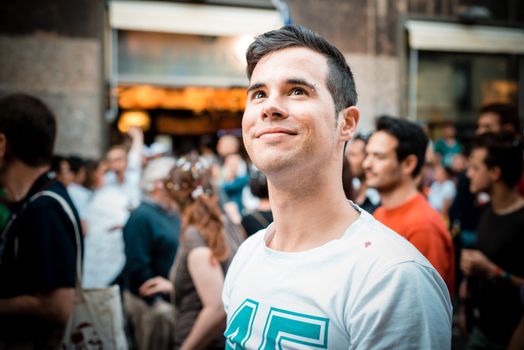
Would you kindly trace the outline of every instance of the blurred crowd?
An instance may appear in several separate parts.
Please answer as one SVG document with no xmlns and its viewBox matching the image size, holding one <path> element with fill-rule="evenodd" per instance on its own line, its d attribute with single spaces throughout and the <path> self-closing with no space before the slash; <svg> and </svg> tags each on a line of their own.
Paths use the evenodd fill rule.
<svg viewBox="0 0 524 350">
<path fill-rule="evenodd" d="M 102 159 L 85 159 L 77 155 L 53 155 L 42 174 L 59 182 L 76 210 L 83 233 L 83 258 L 82 287 L 87 288 L 102 288 L 115 284 L 121 287 L 129 346 L 136 349 L 224 349 L 225 315 L 221 299 L 221 291 L 229 264 L 242 241 L 270 224 L 273 220 L 266 177 L 244 156 L 241 139 L 231 134 L 221 135 L 215 147 L 206 147 L 175 158 L 170 147 L 147 147 L 140 128 L 130 128 L 123 143 L 111 146 Z M 375 131 L 355 135 L 346 147 L 342 178 L 347 198 L 410 241 L 433 265 L 446 283 L 455 305 L 459 346 L 500 349 L 521 344 L 524 338 L 523 298 L 524 289 L 524 201 L 523 152 L 518 114 L 514 106 L 497 104 L 483 107 L 479 112 L 475 137 L 458 140 L 453 122 L 440 124 L 440 138 L 431 141 L 427 128 L 404 119 L 384 116 L 377 118 Z M 14 95 L 0 101 L 0 115 L 7 113 L 31 114 L 26 105 L 42 103 L 30 96 Z M 8 271 L 10 250 L 24 252 L 23 242 L 10 245 L 8 236 L 1 236 L 7 263 L 0 265 L 0 285 L 16 272 L 32 278 L 28 270 Z M 5 203 L 0 212 L 1 226 L 7 228 L 12 212 L 20 213 L 20 208 L 12 208 L 9 188 L 4 188 Z M 0 299 L 23 294 L 24 290 L 2 288 Z M 73 286 L 70 279 L 48 285 L 49 289 Z M 0 306 L 0 326 L 12 321 Z M 5 153 L 3 141 L 12 142 L 7 136 L 0 140 L 0 150 Z M 24 242 L 32 246 L 29 251 L 47 248 Z M 65 263 L 58 260 L 45 268 L 50 268 Z M 5 328 L 0 328 L 0 344 L 5 336 Z M 46 276 L 62 272 L 49 270 Z M 45 284 L 45 279 L 40 275 L 38 280 Z"/>
</svg>

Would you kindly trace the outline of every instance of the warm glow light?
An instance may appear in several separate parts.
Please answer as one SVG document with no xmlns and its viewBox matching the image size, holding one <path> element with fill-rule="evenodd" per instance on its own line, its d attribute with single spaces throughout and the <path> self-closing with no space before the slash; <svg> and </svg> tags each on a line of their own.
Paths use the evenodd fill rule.
<svg viewBox="0 0 524 350">
<path fill-rule="evenodd" d="M 129 128 L 134 126 L 139 127 L 146 132 L 150 128 L 151 124 L 151 119 L 147 112 L 141 111 L 135 110 L 137 111 L 127 111 L 122 114 L 118 122 L 118 128 L 120 132 L 125 133 L 129 130 Z"/>
<path fill-rule="evenodd" d="M 244 66 L 247 64 L 246 59 L 246 52 L 249 46 L 254 40 L 254 35 L 244 35 L 236 38 L 234 45 L 234 54 L 236 59 Z"/>
<path fill-rule="evenodd" d="M 221 88 L 189 86 L 184 88 L 167 88 L 142 85 L 129 87 L 121 87 L 118 91 L 120 108 L 131 110 L 140 109 L 140 110 L 157 108 L 168 109 L 183 109 L 192 110 L 198 113 L 205 110 L 210 111 L 225 111 L 240 112 L 245 109 L 246 97 L 246 88 Z"/>
</svg>

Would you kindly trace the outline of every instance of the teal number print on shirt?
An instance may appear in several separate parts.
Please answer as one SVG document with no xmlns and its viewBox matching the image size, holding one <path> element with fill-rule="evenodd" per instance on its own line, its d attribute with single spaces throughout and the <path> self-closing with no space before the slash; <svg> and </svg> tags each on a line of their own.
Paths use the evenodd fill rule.
<svg viewBox="0 0 524 350">
<path fill-rule="evenodd" d="M 283 343 L 292 343 L 305 345 L 323 349 L 327 349 L 329 319 L 321 317 L 307 315 L 276 308 L 271 308 L 267 318 L 264 330 L 264 340 L 259 349 L 266 350 L 283 349 Z"/>
<path fill-rule="evenodd" d="M 329 319 L 320 317 L 303 314 L 277 308 L 271 308 L 267 316 L 263 333 L 263 340 L 258 349 L 261 350 L 273 350 L 277 349 L 282 350 L 284 346 L 292 344 L 299 344 L 320 349 L 327 349 L 328 343 L 328 337 Z M 257 313 L 259 303 L 251 299 L 246 299 L 237 309 L 233 314 L 230 322 L 224 334 L 226 338 L 226 350 L 236 350 L 245 349 L 245 345 L 251 336 L 253 324 Z"/>
<path fill-rule="evenodd" d="M 226 350 L 239 350 L 245 348 L 245 344 L 251 335 L 252 328 L 255 316 L 258 309 L 258 302 L 254 301 L 250 299 L 246 299 L 237 309 L 232 316 L 232 320 L 228 326 L 224 334 L 226 338 Z"/>
</svg>

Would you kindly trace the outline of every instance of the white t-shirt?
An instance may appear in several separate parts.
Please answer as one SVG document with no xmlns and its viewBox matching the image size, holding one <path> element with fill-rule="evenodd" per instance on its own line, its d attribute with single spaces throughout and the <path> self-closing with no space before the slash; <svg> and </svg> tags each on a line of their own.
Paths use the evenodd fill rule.
<svg viewBox="0 0 524 350">
<path fill-rule="evenodd" d="M 78 184 L 73 182 L 66 188 L 76 208 L 81 219 L 85 219 L 86 211 L 88 203 L 92 196 L 93 192 L 90 190 Z"/>
<path fill-rule="evenodd" d="M 430 189 L 428 196 L 428 200 L 431 206 L 436 210 L 440 212 L 442 209 L 446 200 L 452 200 L 456 194 L 456 190 L 454 182 L 450 180 L 447 180 L 443 182 L 439 182 L 435 181 L 431 184 Z"/>
<path fill-rule="evenodd" d="M 113 187 L 105 187 L 95 192 L 86 209 L 85 220 L 87 224 L 87 231 L 84 242 L 83 288 L 104 288 L 110 285 L 118 276 L 124 267 L 126 259 L 124 242 L 123 237 L 123 227 L 127 221 L 130 213 L 128 197 L 124 195 L 121 191 Z"/>
<path fill-rule="evenodd" d="M 228 270 L 223 291 L 223 301 L 227 314 L 226 349 L 451 349 L 451 323 L 452 309 L 448 289 L 436 270 L 431 265 L 409 242 L 377 221 L 365 211 L 361 211 L 360 218 L 350 226 L 341 238 L 307 251 L 293 253 L 276 251 L 267 247 L 266 242 L 274 232 L 273 224 L 244 241 Z"/>
</svg>

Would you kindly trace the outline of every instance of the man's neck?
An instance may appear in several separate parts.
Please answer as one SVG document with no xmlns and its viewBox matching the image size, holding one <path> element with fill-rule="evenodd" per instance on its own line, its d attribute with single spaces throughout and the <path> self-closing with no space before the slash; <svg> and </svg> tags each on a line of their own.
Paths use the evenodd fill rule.
<svg viewBox="0 0 524 350">
<path fill-rule="evenodd" d="M 382 205 L 385 209 L 393 209 L 407 202 L 417 195 L 418 192 L 415 184 L 412 179 L 406 179 L 400 183 L 400 185 L 389 191 L 379 191 L 381 197 L 381 201 Z"/>
<path fill-rule="evenodd" d="M 117 181 L 119 184 L 123 184 L 125 180 L 125 171 L 120 171 L 115 173 Z"/>
<path fill-rule="evenodd" d="M 493 209 L 495 213 L 502 215 L 509 214 L 514 212 L 518 210 L 524 206 L 524 200 L 518 191 L 516 187 L 510 188 L 503 183 L 499 182 L 494 185 L 490 194 L 491 196 L 491 204 Z"/>
<path fill-rule="evenodd" d="M 297 252 L 314 248 L 341 237 L 345 231 L 358 217 L 358 213 L 345 198 L 342 188 L 341 180 L 323 181 L 309 185 L 310 192 L 303 186 L 302 190 L 291 189 L 284 187 L 276 187 L 269 183 L 271 205 L 274 221 L 275 234 L 269 243 L 269 247 L 281 251 Z"/>
<path fill-rule="evenodd" d="M 36 180 L 49 169 L 49 166 L 31 167 L 17 160 L 13 160 L 6 171 L 3 176 L 4 188 L 6 192 L 7 201 L 16 202 L 22 200 L 27 194 Z"/>
</svg>

